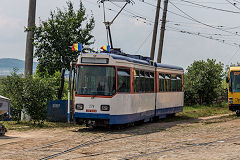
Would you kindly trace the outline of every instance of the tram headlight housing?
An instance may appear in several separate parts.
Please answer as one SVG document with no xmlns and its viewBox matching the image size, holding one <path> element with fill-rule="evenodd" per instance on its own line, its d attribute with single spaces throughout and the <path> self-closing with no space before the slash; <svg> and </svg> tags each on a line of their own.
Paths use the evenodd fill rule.
<svg viewBox="0 0 240 160">
<path fill-rule="evenodd" d="M 76 109 L 79 110 L 83 110 L 84 108 L 84 104 L 76 104 Z"/>
<path fill-rule="evenodd" d="M 233 98 L 231 97 L 229 97 L 229 104 L 233 104 Z"/>
<path fill-rule="evenodd" d="M 101 111 L 110 111 L 110 106 L 108 105 L 101 105 Z"/>
</svg>

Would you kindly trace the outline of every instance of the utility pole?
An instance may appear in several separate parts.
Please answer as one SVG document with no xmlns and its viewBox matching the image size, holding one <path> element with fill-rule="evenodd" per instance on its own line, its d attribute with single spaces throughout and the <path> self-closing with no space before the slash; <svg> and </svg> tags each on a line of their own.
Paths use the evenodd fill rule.
<svg viewBox="0 0 240 160">
<path fill-rule="evenodd" d="M 163 44 L 165 31 L 166 19 L 167 14 L 168 0 L 164 0 L 164 6 L 162 19 L 161 30 L 160 36 L 159 47 L 158 52 L 157 63 L 161 63 L 162 57 Z"/>
<path fill-rule="evenodd" d="M 27 74 L 28 74 L 32 75 L 33 65 L 33 51 L 34 49 L 33 44 L 34 32 L 32 31 L 27 31 L 26 47 L 25 58 L 25 68 L 24 72 L 25 78 Z M 29 4 L 28 19 L 28 24 L 27 29 L 31 29 L 30 28 L 35 26 L 35 22 L 36 8 L 36 0 L 29 0 Z"/>
<path fill-rule="evenodd" d="M 150 55 L 150 60 L 154 61 L 154 55 L 155 51 L 156 39 L 158 26 L 159 18 L 159 14 L 160 10 L 161 0 L 158 0 L 157 5 L 155 19 L 153 34 L 152 43 Z"/>
</svg>

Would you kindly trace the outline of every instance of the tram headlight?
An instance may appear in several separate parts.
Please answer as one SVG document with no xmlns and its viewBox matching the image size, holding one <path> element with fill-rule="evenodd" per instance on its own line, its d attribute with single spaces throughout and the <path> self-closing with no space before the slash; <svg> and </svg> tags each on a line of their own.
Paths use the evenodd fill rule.
<svg viewBox="0 0 240 160">
<path fill-rule="evenodd" d="M 83 110 L 84 108 L 84 104 L 76 104 L 76 109 L 79 110 Z"/>
<path fill-rule="evenodd" d="M 229 97 L 229 104 L 233 104 L 233 98 L 231 97 Z"/>
<path fill-rule="evenodd" d="M 110 111 L 110 106 L 108 105 L 101 105 L 101 111 Z"/>
</svg>

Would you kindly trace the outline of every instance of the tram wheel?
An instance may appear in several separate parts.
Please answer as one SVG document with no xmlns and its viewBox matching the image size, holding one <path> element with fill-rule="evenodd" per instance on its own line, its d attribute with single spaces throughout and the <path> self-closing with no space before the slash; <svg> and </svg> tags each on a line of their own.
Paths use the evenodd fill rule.
<svg viewBox="0 0 240 160">
<path fill-rule="evenodd" d="M 240 117 L 240 110 L 236 110 L 236 113 L 237 117 Z"/>
</svg>

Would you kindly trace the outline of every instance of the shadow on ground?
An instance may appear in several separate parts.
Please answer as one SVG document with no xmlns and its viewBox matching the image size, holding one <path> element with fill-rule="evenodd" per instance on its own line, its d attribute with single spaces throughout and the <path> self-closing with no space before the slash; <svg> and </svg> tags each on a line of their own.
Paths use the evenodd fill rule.
<svg viewBox="0 0 240 160">
<path fill-rule="evenodd" d="M 99 133 L 118 134 L 138 135 L 143 135 L 148 134 L 155 133 L 167 130 L 169 128 L 171 128 L 180 124 L 189 124 L 198 123 L 202 120 L 201 119 L 197 119 L 184 116 L 174 116 L 176 117 L 171 117 L 163 119 L 153 121 L 153 122 L 142 123 L 129 126 L 114 126 L 110 128 L 99 128 L 83 127 L 78 130 L 74 130 L 74 132 L 82 132 Z"/>
</svg>

